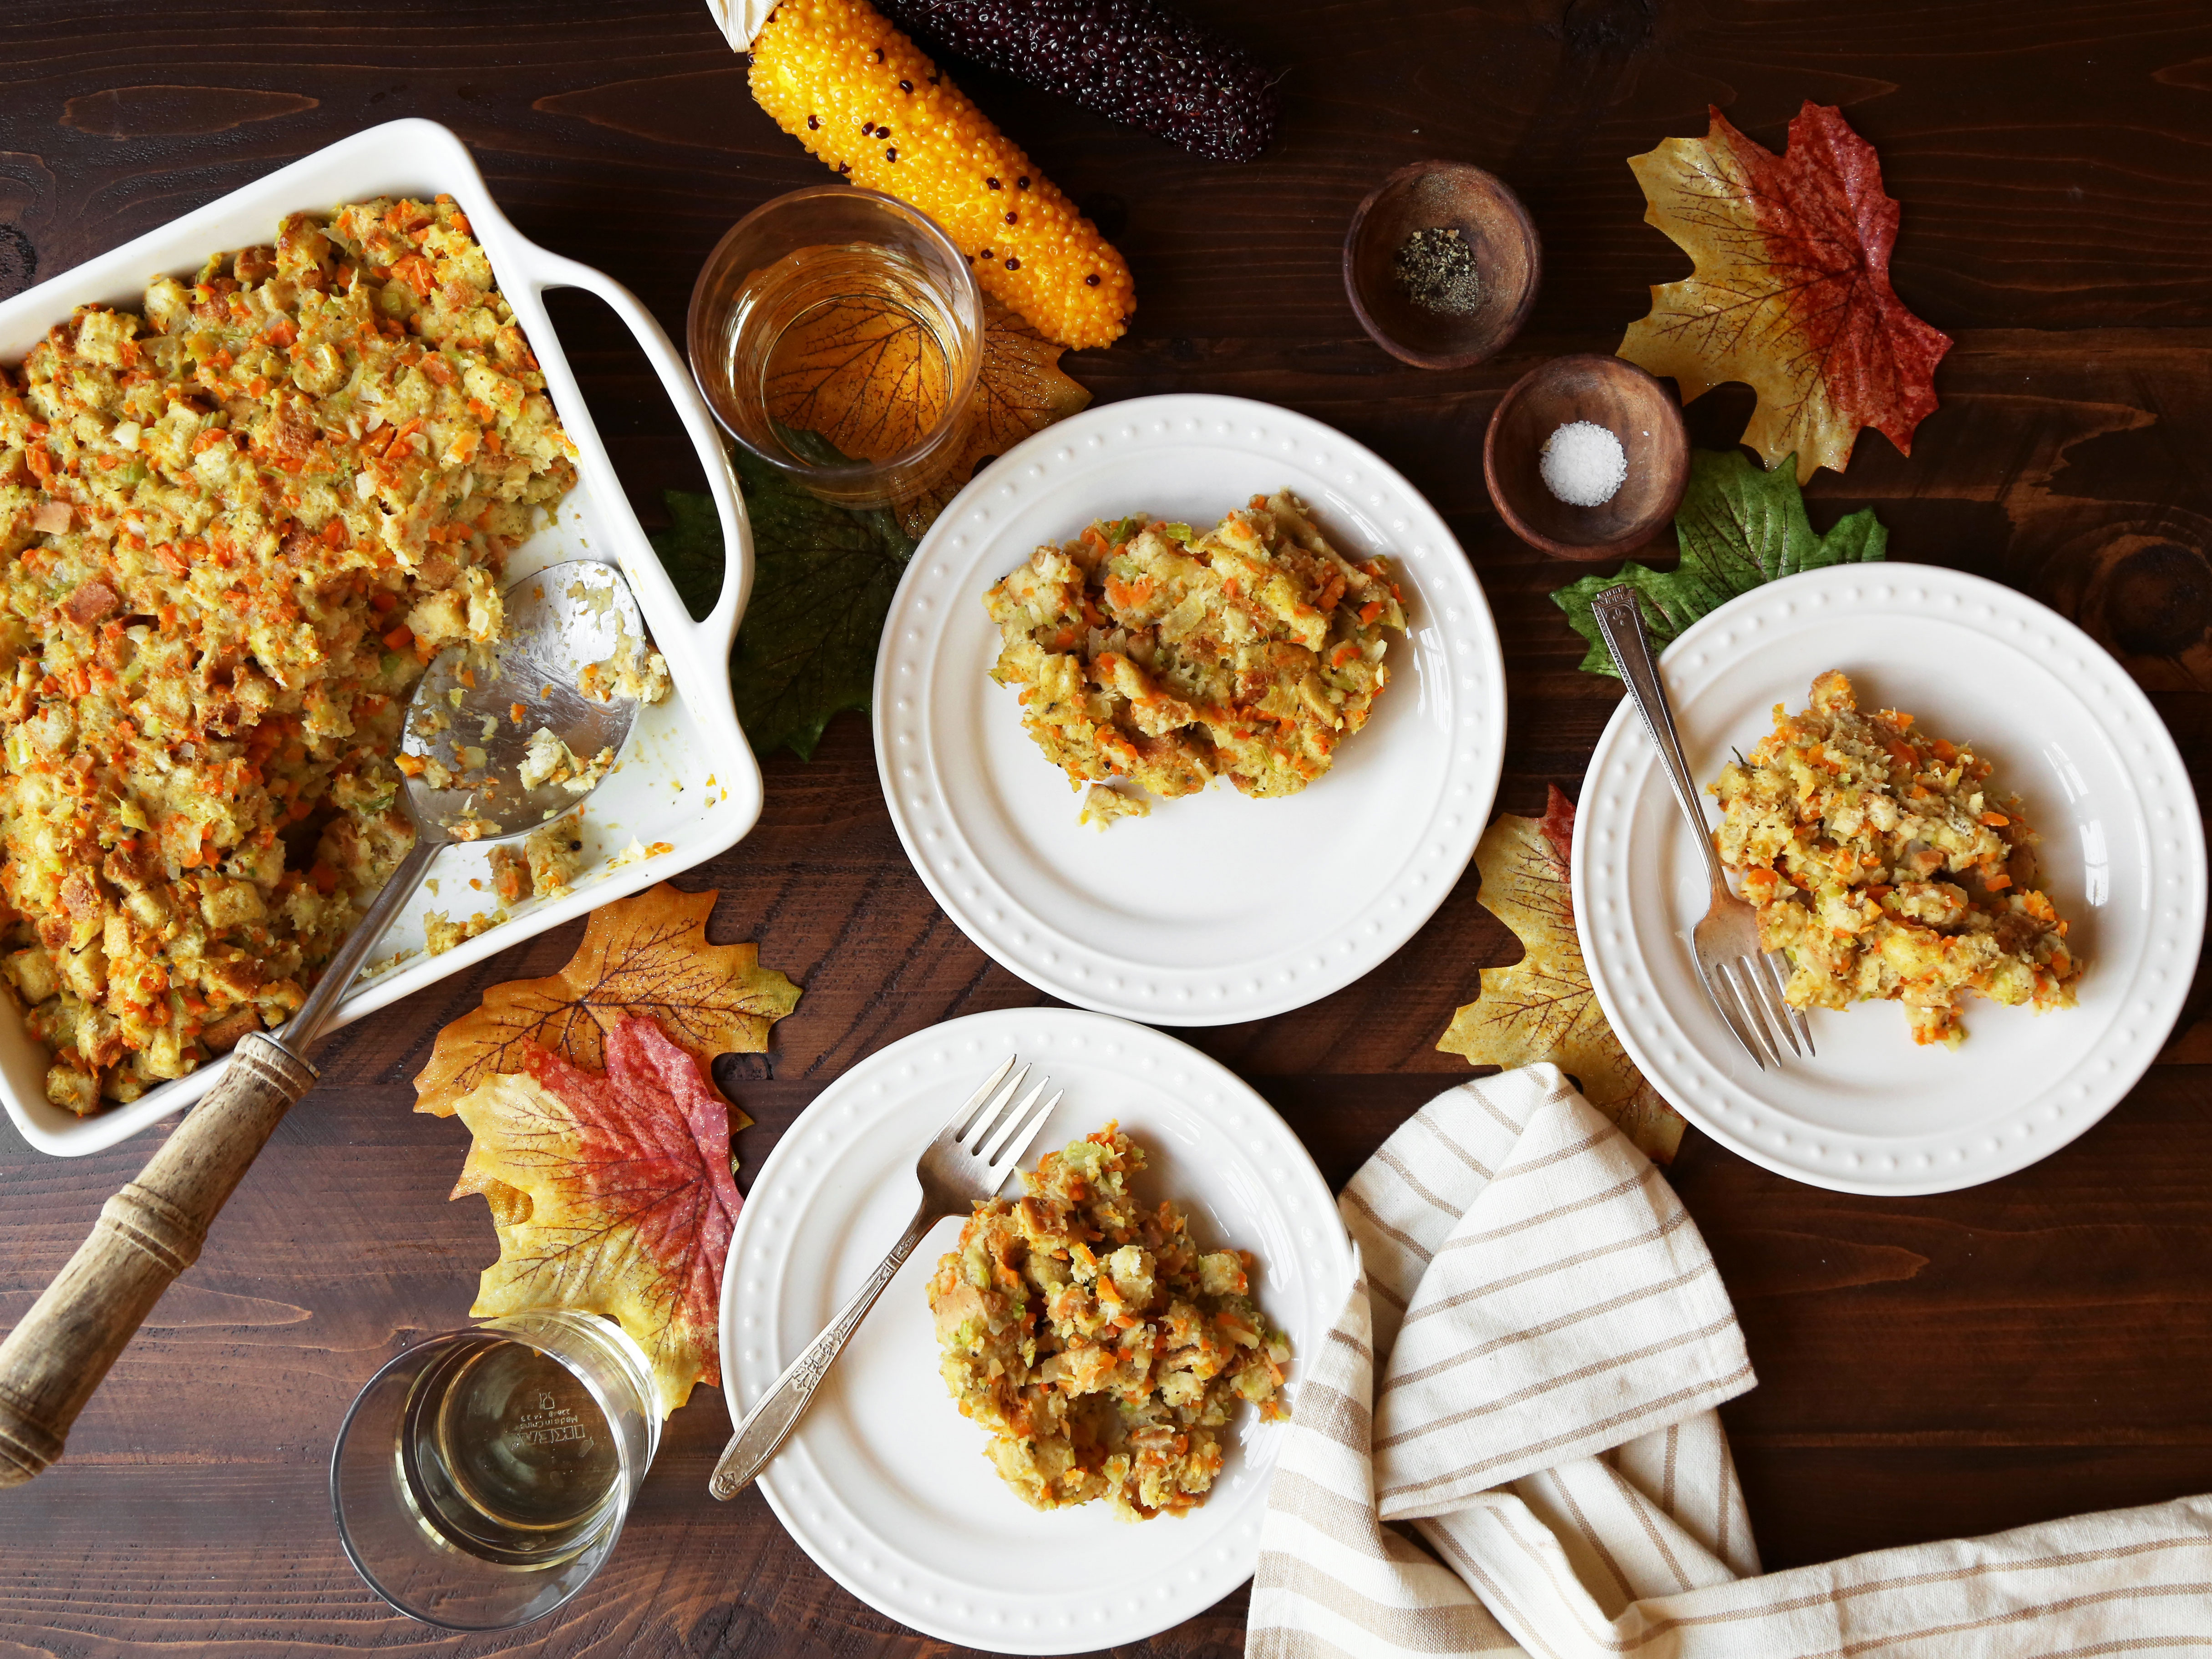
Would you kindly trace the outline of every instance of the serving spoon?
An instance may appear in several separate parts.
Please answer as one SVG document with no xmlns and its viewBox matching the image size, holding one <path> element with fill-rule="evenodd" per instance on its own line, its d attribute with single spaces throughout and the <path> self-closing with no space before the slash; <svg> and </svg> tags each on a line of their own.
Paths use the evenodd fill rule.
<svg viewBox="0 0 2212 1659">
<path fill-rule="evenodd" d="M 410 700 L 402 743 L 404 807 L 416 829 L 415 843 L 340 946 L 298 1012 L 277 1030 L 250 1032 L 238 1042 L 225 1074 L 163 1144 L 137 1179 L 106 1202 L 90 1235 L 0 1346 L 0 1487 L 27 1482 L 58 1457 L 74 1419 L 171 1281 L 197 1259 L 210 1225 L 283 1116 L 318 1077 L 305 1054 L 440 851 L 456 842 L 514 840 L 582 805 L 603 773 L 588 766 L 576 789 L 554 777 L 522 781 L 532 734 L 544 727 L 586 763 L 607 750 L 621 754 L 638 704 L 615 689 L 624 658 L 642 667 L 649 646 L 633 593 L 612 567 L 580 559 L 550 566 L 510 586 L 504 593 L 505 629 L 496 646 L 451 646 L 432 660 Z"/>
</svg>

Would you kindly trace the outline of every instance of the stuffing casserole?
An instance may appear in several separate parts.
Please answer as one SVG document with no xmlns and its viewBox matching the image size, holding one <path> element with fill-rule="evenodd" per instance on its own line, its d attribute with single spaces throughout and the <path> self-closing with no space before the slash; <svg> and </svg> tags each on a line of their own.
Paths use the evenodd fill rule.
<svg viewBox="0 0 2212 1659">
<path fill-rule="evenodd" d="M 1960 1010 L 1970 994 L 2037 1009 L 2072 1007 L 2083 963 L 2067 945 L 2069 925 L 2036 886 L 2035 835 L 2017 798 L 1994 793 L 1990 763 L 1966 745 L 1914 732 L 1914 716 L 1891 709 L 1862 714 L 1846 676 L 1830 671 L 1813 682 L 1808 710 L 1793 716 L 1775 707 L 1776 728 L 1745 759 L 1725 767 L 1712 788 L 1723 811 L 1716 843 L 1722 860 L 1740 873 L 1742 895 L 1757 907 L 1761 948 L 1785 951 L 1792 968 L 1784 994 L 1793 1006 L 1843 1007 L 1859 999 L 1901 1002 L 1915 1042 L 1960 1045 Z"/>
<path fill-rule="evenodd" d="M 979 1200 L 954 1250 L 942 1258 L 927 1289 L 942 1351 L 941 1374 L 963 1414 L 993 1432 L 987 1453 L 1008 1486 L 1034 1507 L 1048 1510 L 1104 1498 L 1124 1520 L 1185 1511 L 1203 1501 L 1222 1465 L 1221 1435 L 1240 1401 L 1273 1419 L 1286 1414 L 1279 1394 L 1291 1351 L 1287 1336 L 1268 1328 L 1249 1293 L 1250 1255 L 1235 1251 L 1200 1252 L 1171 1201 L 1147 1208 L 1130 1193 L 1129 1178 L 1145 1167 L 1144 1150 L 1113 1125 L 1040 1160 L 1021 1200 Z"/>
<path fill-rule="evenodd" d="M 1388 680 L 1386 631 L 1407 627 L 1399 590 L 1387 560 L 1348 561 L 1330 545 L 1297 497 L 1283 490 L 1229 514 L 1210 532 L 1139 517 L 1096 524 L 1065 547 L 1045 546 L 989 591 L 984 602 L 1003 639 L 993 678 L 1019 689 L 1026 730 L 1078 788 L 1091 784 L 1084 817 L 1101 823 L 1150 810 L 1144 800 L 1104 786 L 1118 779 L 1164 798 L 1191 794 L 1224 775 L 1245 794 L 1263 799 L 1296 793 L 1328 770 L 1338 744 L 1361 727 Z"/>
<path fill-rule="evenodd" d="M 433 202 L 381 199 L 285 219 L 273 244 L 214 257 L 190 283 L 159 276 L 146 289 L 143 314 L 83 307 L 0 380 L 0 884 L 13 947 L 0 966 L 52 1056 L 48 1098 L 80 1114 L 138 1095 L 289 1013 L 412 840 L 392 761 L 410 688 L 440 647 L 500 633 L 499 574 L 506 552 L 574 482 L 574 451 L 546 396 L 537 363 L 460 210 L 443 196 Z"/>
</svg>

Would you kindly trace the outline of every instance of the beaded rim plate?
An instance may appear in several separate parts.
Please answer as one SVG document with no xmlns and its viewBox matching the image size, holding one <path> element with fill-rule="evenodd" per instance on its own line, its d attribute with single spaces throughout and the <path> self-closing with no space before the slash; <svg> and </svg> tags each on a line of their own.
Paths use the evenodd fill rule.
<svg viewBox="0 0 2212 1659">
<path fill-rule="evenodd" d="M 736 1421 L 878 1262 L 918 1201 L 914 1159 L 963 1098 L 1011 1050 L 1066 1094 L 1028 1159 L 1117 1119 L 1148 1151 L 1139 1196 L 1177 1200 L 1201 1243 L 1254 1250 L 1261 1306 L 1292 1338 L 1291 1396 L 1350 1293 L 1351 1249 L 1326 1183 L 1303 1146 L 1263 1098 L 1219 1064 L 1159 1031 L 1083 1011 L 1041 1007 L 973 1015 L 915 1034 L 873 1054 L 830 1085 L 776 1142 L 740 1212 L 726 1261 L 720 1313 L 720 1362 L 732 1419 Z M 1206 1502 L 1187 1516 L 1133 1525 L 1114 1520 L 1102 1503 L 1049 1513 L 1033 1511 L 1001 1483 L 985 1455 L 985 1432 L 960 1416 L 941 1381 L 925 1284 L 960 1226 L 945 1219 L 904 1265 L 824 1382 L 805 1419 L 758 1483 L 788 1532 L 825 1572 L 883 1613 L 940 1639 L 1007 1653 L 1078 1653 L 1136 1641 L 1203 1612 L 1254 1572 L 1269 1478 L 1285 1427 L 1239 1411 L 1224 1469 Z"/>
<path fill-rule="evenodd" d="M 892 602 L 878 661 L 873 717 L 879 775 L 902 844 L 941 908 L 980 948 L 1030 983 L 1066 1001 L 1159 1024 L 1215 1024 L 1277 1015 L 1334 992 L 1382 963 L 1429 918 L 1465 869 L 1488 817 L 1503 758 L 1505 678 L 1495 624 L 1469 562 L 1438 514 L 1403 477 L 1364 447 L 1303 415 L 1244 399 L 1182 393 L 1097 407 L 1031 436 L 971 483 L 924 538 Z M 1391 684 L 1328 775 L 1297 796 L 1248 801 L 1224 782 L 1099 832 L 1078 822 L 1081 799 L 1023 730 L 1016 693 L 988 678 L 1000 643 L 981 596 L 1042 543 L 1069 540 L 1095 519 L 1144 511 L 1207 525 L 1253 495 L 1287 487 L 1304 497 L 1330 539 L 1352 556 L 1389 552 L 1399 565 L 1409 635 L 1390 643 Z"/>
<path fill-rule="evenodd" d="M 1959 1050 L 1912 1044 L 1900 1009 L 1878 1002 L 1810 1015 L 1819 1057 L 1759 1072 L 1736 1047 L 1698 985 L 1687 938 L 1707 902 L 1700 859 L 1632 706 L 1624 698 L 1598 743 L 1583 785 L 1571 881 L 1579 938 L 1601 1008 L 1648 1080 L 1698 1127 L 1744 1156 L 1784 1176 L 1835 1190 L 1900 1195 L 1957 1190 L 2014 1172 L 2060 1149 L 2111 1110 L 2148 1068 L 2179 1016 L 2203 937 L 2207 859 L 2199 810 L 2178 750 L 2147 697 L 2104 647 L 2043 605 L 1984 579 L 1936 567 L 1881 564 L 1809 572 L 1742 594 L 1692 626 L 1665 653 L 1662 664 L 1694 776 L 1710 783 L 1729 756 L 1771 732 L 1772 704 L 1802 709 L 1814 675 L 1838 667 L 1850 676 L 1862 707 L 1905 708 L 1927 733 L 1975 744 L 2001 793 L 2019 794 L 2040 836 L 2041 878 L 2087 963 L 2075 1008 L 2042 1014 L 1971 999 Z"/>
</svg>

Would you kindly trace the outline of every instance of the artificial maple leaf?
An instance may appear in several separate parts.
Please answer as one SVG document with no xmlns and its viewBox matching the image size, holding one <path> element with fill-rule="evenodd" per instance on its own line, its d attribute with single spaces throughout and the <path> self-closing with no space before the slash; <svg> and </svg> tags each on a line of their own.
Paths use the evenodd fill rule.
<svg viewBox="0 0 2212 1659">
<path fill-rule="evenodd" d="M 1553 785 L 1541 820 L 1503 814 L 1485 831 L 1474 858 L 1481 878 L 1477 900 L 1514 932 L 1526 949 L 1522 960 L 1510 966 L 1481 970 L 1480 1000 L 1459 1008 L 1437 1048 L 1478 1063 L 1507 1068 L 1549 1060 L 1576 1079 L 1584 1097 L 1656 1163 L 1671 1163 L 1686 1126 L 1684 1121 L 1645 1081 L 1613 1034 L 1593 992 L 1577 939 L 1568 881 L 1575 807 Z"/>
<path fill-rule="evenodd" d="M 1550 595 L 1589 646 L 1580 667 L 1586 672 L 1620 678 L 1591 609 L 1597 593 L 1624 583 L 1636 588 L 1654 652 L 1662 651 L 1695 620 L 1754 586 L 1808 570 L 1843 563 L 1881 561 L 1886 557 L 1887 531 L 1869 507 L 1845 515 L 1823 536 L 1813 531 L 1797 481 L 1790 469 L 1763 471 L 1740 451 L 1692 453 L 1690 479 L 1673 523 L 1681 556 L 1676 568 L 1662 572 L 1630 562 L 1614 575 L 1588 575 Z"/>
<path fill-rule="evenodd" d="M 861 298 L 842 298 L 815 307 L 786 329 L 777 340 L 773 371 L 763 382 L 763 399 L 771 420 L 785 428 L 817 436 L 848 459 L 884 462 L 912 447 L 943 416 L 948 394 L 948 364 L 937 337 L 914 313 Z"/>
<path fill-rule="evenodd" d="M 1674 138 L 1628 161 L 1648 199 L 1645 218 L 1693 257 L 1689 279 L 1652 288 L 1652 312 L 1629 327 L 1618 354 L 1656 374 L 1675 377 L 1685 404 L 1720 381 L 1745 380 L 1759 392 L 1758 408 L 1743 439 L 1772 466 L 1795 451 L 1801 483 L 1820 465 L 1844 471 L 1861 426 L 1874 426 L 1908 455 L 1916 426 L 1938 406 L 1931 376 L 1952 341 L 1907 310 L 1892 289 L 1887 270 L 1899 221 L 1899 204 L 1883 192 L 1878 157 L 1833 107 L 1806 104 L 1790 126 L 1786 153 L 1779 157 L 1741 133 L 1714 107 L 1706 138 Z"/>
<path fill-rule="evenodd" d="M 909 449 L 943 416 L 948 391 L 947 364 L 934 336 L 906 313 L 855 300 L 823 305 L 785 333 L 779 343 L 776 370 L 763 389 L 767 409 L 793 448 L 821 461 L 887 460 Z M 1047 338 L 1011 308 L 988 297 L 978 381 L 948 467 L 935 484 L 892 508 L 908 534 L 916 538 L 971 477 L 978 462 L 1085 405 L 1090 394 L 1056 367 L 1063 347 Z"/>
<path fill-rule="evenodd" d="M 883 622 L 915 544 L 889 509 L 853 510 L 821 501 L 763 461 L 740 449 L 733 454 L 750 523 L 755 557 L 755 583 L 729 661 L 732 694 L 746 738 L 763 758 L 783 746 L 808 759 L 831 716 L 842 710 L 867 710 Z M 676 525 L 652 539 L 665 568 L 686 601 L 710 606 L 721 582 L 720 527 L 710 497 L 664 492 Z"/>
<path fill-rule="evenodd" d="M 604 1036 L 605 1073 L 586 1071 L 532 1043 L 520 1051 L 520 1073 L 490 1075 L 454 1104 L 475 1139 L 469 1158 L 479 1178 L 526 1198 L 528 1212 L 520 1217 L 493 1201 L 501 1255 L 483 1274 L 471 1316 L 487 1317 L 553 1306 L 616 1320 L 649 1358 L 664 1416 L 685 1401 L 696 1381 L 720 1382 L 717 1332 L 721 1276 L 739 1200 L 730 1168 L 731 1107 L 707 1080 L 702 1064 L 648 1018 L 632 1016 L 616 1024 Z"/>
<path fill-rule="evenodd" d="M 959 451 L 945 473 L 930 489 L 893 507 L 905 532 L 917 539 L 983 464 L 1039 430 L 1085 408 L 1091 393 L 1057 368 L 1062 349 L 1010 308 L 986 296 L 988 322 L 982 367 Z"/>
<path fill-rule="evenodd" d="M 916 541 L 982 463 L 1088 403 L 1090 394 L 1055 367 L 1061 350 L 1009 309 L 986 297 L 990 322 L 968 426 L 943 477 L 926 491 L 883 509 L 847 509 L 823 501 L 741 448 L 733 456 L 751 526 L 756 563 L 755 585 L 730 660 L 733 698 L 745 733 L 763 757 L 785 746 L 807 759 L 834 714 L 868 708 L 881 626 Z M 711 497 L 666 490 L 672 526 L 652 536 L 654 550 L 695 616 L 704 616 L 720 590 L 724 556 L 720 524 Z M 846 443 L 884 446 L 892 434 L 882 410 L 845 401 L 844 393 L 881 384 L 882 371 L 862 358 L 809 409 L 790 410 L 839 428 Z M 792 429 L 786 439 L 796 451 L 824 464 L 846 460 L 849 453 L 808 430 Z"/>
<path fill-rule="evenodd" d="M 718 895 L 682 892 L 665 883 L 594 911 L 575 956 L 552 977 L 495 985 L 476 1010 L 444 1027 L 416 1083 L 418 1111 L 451 1115 L 459 1100 L 491 1075 L 517 1071 L 532 1048 L 546 1048 L 586 1071 L 602 1067 L 605 1034 L 632 1014 L 647 1015 L 704 1066 L 722 1052 L 764 1052 L 770 1026 L 793 1009 L 801 993 L 781 972 L 759 967 L 755 945 L 710 945 L 704 927 Z"/>
</svg>

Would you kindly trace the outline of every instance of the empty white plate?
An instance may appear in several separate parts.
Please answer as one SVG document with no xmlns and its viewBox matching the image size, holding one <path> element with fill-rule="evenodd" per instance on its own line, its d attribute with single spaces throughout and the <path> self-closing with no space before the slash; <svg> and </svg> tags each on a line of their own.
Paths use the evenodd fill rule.
<svg viewBox="0 0 2212 1659">
<path fill-rule="evenodd" d="M 1204 1246 L 1253 1250 L 1258 1302 L 1291 1340 L 1291 1398 L 1349 1295 L 1351 1249 L 1325 1182 L 1296 1137 L 1258 1094 L 1216 1062 L 1160 1032 L 1081 1011 L 1042 1007 L 974 1015 L 914 1035 L 871 1055 L 829 1086 L 777 1142 L 741 1212 L 726 1261 L 720 1316 L 720 1365 L 735 1421 L 878 1265 L 920 1200 L 913 1170 L 918 1153 L 998 1062 L 1012 1051 L 1066 1094 L 1023 1163 L 1117 1120 L 1149 1154 L 1137 1191 L 1148 1202 L 1175 1199 Z M 1004 1652 L 1057 1655 L 1134 1642 L 1195 1615 L 1252 1575 L 1269 1477 L 1285 1425 L 1240 1411 L 1224 1469 L 1203 1505 L 1184 1516 L 1125 1524 L 1098 1504 L 1047 1513 L 1032 1510 L 1002 1483 L 985 1456 L 986 1432 L 960 1415 L 940 1376 L 926 1283 L 961 1227 L 947 1218 L 915 1251 L 851 1340 L 794 1434 L 759 1482 L 789 1533 L 827 1573 L 886 1615 L 943 1640 Z"/>
<path fill-rule="evenodd" d="M 1375 968 L 1426 921 L 1463 872 L 1488 817 L 1502 763 L 1504 676 L 1495 624 L 1471 567 L 1443 520 L 1404 478 L 1364 447 L 1310 418 L 1271 405 L 1216 396 L 1172 395 L 1097 407 L 1035 434 L 988 469 L 927 532 L 896 595 L 879 647 L 873 715 L 878 766 L 894 823 L 913 863 L 943 908 L 980 947 L 1030 983 L 1068 1002 L 1160 1024 L 1212 1024 L 1263 1018 L 1316 1000 Z M 1365 728 L 1343 743 L 1331 771 L 1297 796 L 1251 801 L 1224 782 L 1101 830 L 1079 823 L 1081 799 L 1024 731 L 1016 693 L 988 678 L 1000 644 L 982 596 L 1042 544 L 1071 541 L 1094 520 L 1146 513 L 1199 525 L 1284 487 L 1301 496 L 1334 544 L 1352 558 L 1387 554 L 1397 568 L 1410 623 L 1385 659 L 1393 674 Z"/>
<path fill-rule="evenodd" d="M 1992 763 L 1995 790 L 2020 796 L 2039 836 L 2040 884 L 2073 927 L 2069 942 L 2087 962 L 2075 1008 L 2039 1014 L 1972 998 L 1964 1006 L 1962 1047 L 1915 1046 L 1899 1006 L 1875 1001 L 1809 1015 L 1819 1056 L 1758 1070 L 1721 1023 L 1697 979 L 1688 938 L 1708 903 L 1701 860 L 1632 704 L 1624 699 L 1598 744 L 1584 781 L 1573 852 L 1573 895 L 1580 939 L 1600 1004 L 1632 1058 L 1660 1093 L 1714 1138 L 1778 1173 L 1837 1190 L 1904 1194 L 1948 1191 L 1990 1181 L 2050 1155 L 2118 1103 L 2152 1061 L 2179 1013 L 2203 938 L 2207 862 L 2200 812 L 2179 753 L 2147 697 L 2103 647 L 2051 610 L 1997 583 L 1934 566 L 1861 564 L 1808 573 L 1752 590 L 1694 624 L 1665 653 L 1662 665 L 1692 772 L 1702 786 L 1772 729 L 1772 705 L 1803 709 L 1814 677 L 1832 668 L 1849 675 L 1862 708 L 1910 710 L 1923 733 L 1966 742 Z"/>
</svg>

